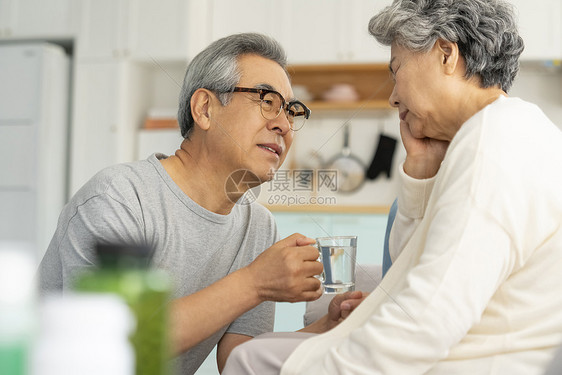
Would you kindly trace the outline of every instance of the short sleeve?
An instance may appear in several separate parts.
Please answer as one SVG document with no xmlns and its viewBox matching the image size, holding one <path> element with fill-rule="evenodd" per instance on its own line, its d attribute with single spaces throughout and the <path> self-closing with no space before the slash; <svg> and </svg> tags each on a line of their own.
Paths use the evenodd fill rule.
<svg viewBox="0 0 562 375">
<path fill-rule="evenodd" d="M 40 266 L 41 288 L 44 293 L 58 289 L 67 289 L 71 287 L 75 278 L 86 269 L 95 265 L 95 245 L 100 242 L 116 242 L 138 244 L 143 243 L 143 232 L 141 224 L 130 207 L 106 194 L 100 194 L 90 198 L 79 204 L 70 203 L 62 212 L 55 234 Z"/>
<path fill-rule="evenodd" d="M 275 303 L 267 301 L 262 303 L 253 309 L 242 315 L 232 323 L 227 329 L 227 333 L 232 333 L 245 335 L 253 337 L 260 335 L 260 334 L 273 331 L 275 312 Z"/>
</svg>

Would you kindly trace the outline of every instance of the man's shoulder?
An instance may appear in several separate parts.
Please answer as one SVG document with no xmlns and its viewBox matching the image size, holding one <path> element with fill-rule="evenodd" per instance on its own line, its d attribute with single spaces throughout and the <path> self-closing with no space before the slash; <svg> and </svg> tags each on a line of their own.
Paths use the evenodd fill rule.
<svg viewBox="0 0 562 375">
<path fill-rule="evenodd" d="M 108 193 L 114 191 L 123 193 L 128 190 L 135 190 L 137 186 L 146 186 L 155 175 L 153 166 L 146 160 L 138 161 L 113 165 L 105 168 L 96 173 L 79 191 L 76 195 L 94 195 Z"/>
<path fill-rule="evenodd" d="M 92 180 L 108 183 L 121 183 L 126 182 L 135 183 L 139 178 L 146 177 L 146 174 L 154 170 L 154 168 L 148 160 L 140 160 L 131 162 L 112 165 L 103 169 L 93 176 Z"/>
<path fill-rule="evenodd" d="M 265 206 L 260 203 L 256 201 L 249 205 L 251 210 L 253 210 L 254 214 L 260 216 L 273 218 L 271 211 L 265 207 Z"/>
<path fill-rule="evenodd" d="M 251 204 L 241 205 L 237 205 L 242 216 L 253 222 L 262 224 L 270 227 L 275 225 L 275 220 L 273 214 L 264 206 L 258 202 L 252 202 Z"/>
</svg>

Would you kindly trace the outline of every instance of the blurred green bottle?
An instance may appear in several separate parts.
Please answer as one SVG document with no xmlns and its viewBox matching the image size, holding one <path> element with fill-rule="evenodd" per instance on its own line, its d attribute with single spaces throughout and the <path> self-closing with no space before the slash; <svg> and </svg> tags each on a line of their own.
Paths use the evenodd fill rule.
<svg viewBox="0 0 562 375">
<path fill-rule="evenodd" d="M 112 244 L 98 244 L 96 248 L 99 267 L 83 274 L 78 278 L 75 284 L 75 290 L 81 292 L 100 292 L 115 293 L 123 298 L 132 310 L 137 322 L 137 328 L 130 338 L 135 353 L 136 375 L 165 375 L 170 374 L 170 353 L 168 333 L 168 306 L 171 287 L 169 276 L 163 271 L 148 267 L 152 251 L 149 247 L 136 245 Z"/>
</svg>

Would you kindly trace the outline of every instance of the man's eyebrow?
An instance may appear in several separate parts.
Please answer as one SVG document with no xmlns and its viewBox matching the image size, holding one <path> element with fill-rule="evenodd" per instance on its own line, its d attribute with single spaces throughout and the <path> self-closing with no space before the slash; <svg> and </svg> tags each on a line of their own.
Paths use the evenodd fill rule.
<svg viewBox="0 0 562 375">
<path fill-rule="evenodd" d="M 253 87 L 260 89 L 265 89 L 274 91 L 278 92 L 274 87 L 266 83 L 261 83 L 263 84 L 258 84 Z M 291 102 L 296 100 L 298 100 L 294 97 L 288 99 L 286 98 L 284 99 L 288 102 Z"/>
<path fill-rule="evenodd" d="M 254 87 L 258 89 L 265 89 L 269 90 L 276 91 L 274 87 L 270 85 L 265 83 L 260 83 L 262 84 L 256 84 Z"/>
</svg>

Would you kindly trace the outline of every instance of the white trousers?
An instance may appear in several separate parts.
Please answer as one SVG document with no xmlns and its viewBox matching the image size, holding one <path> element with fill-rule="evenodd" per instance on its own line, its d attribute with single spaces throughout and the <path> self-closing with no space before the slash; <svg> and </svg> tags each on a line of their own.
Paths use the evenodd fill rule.
<svg viewBox="0 0 562 375">
<path fill-rule="evenodd" d="M 236 347 L 230 354 L 223 371 L 221 375 L 278 375 L 284 362 L 300 343 L 307 339 L 316 335 L 311 333 L 291 332 L 275 332 L 263 334 Z"/>
</svg>

